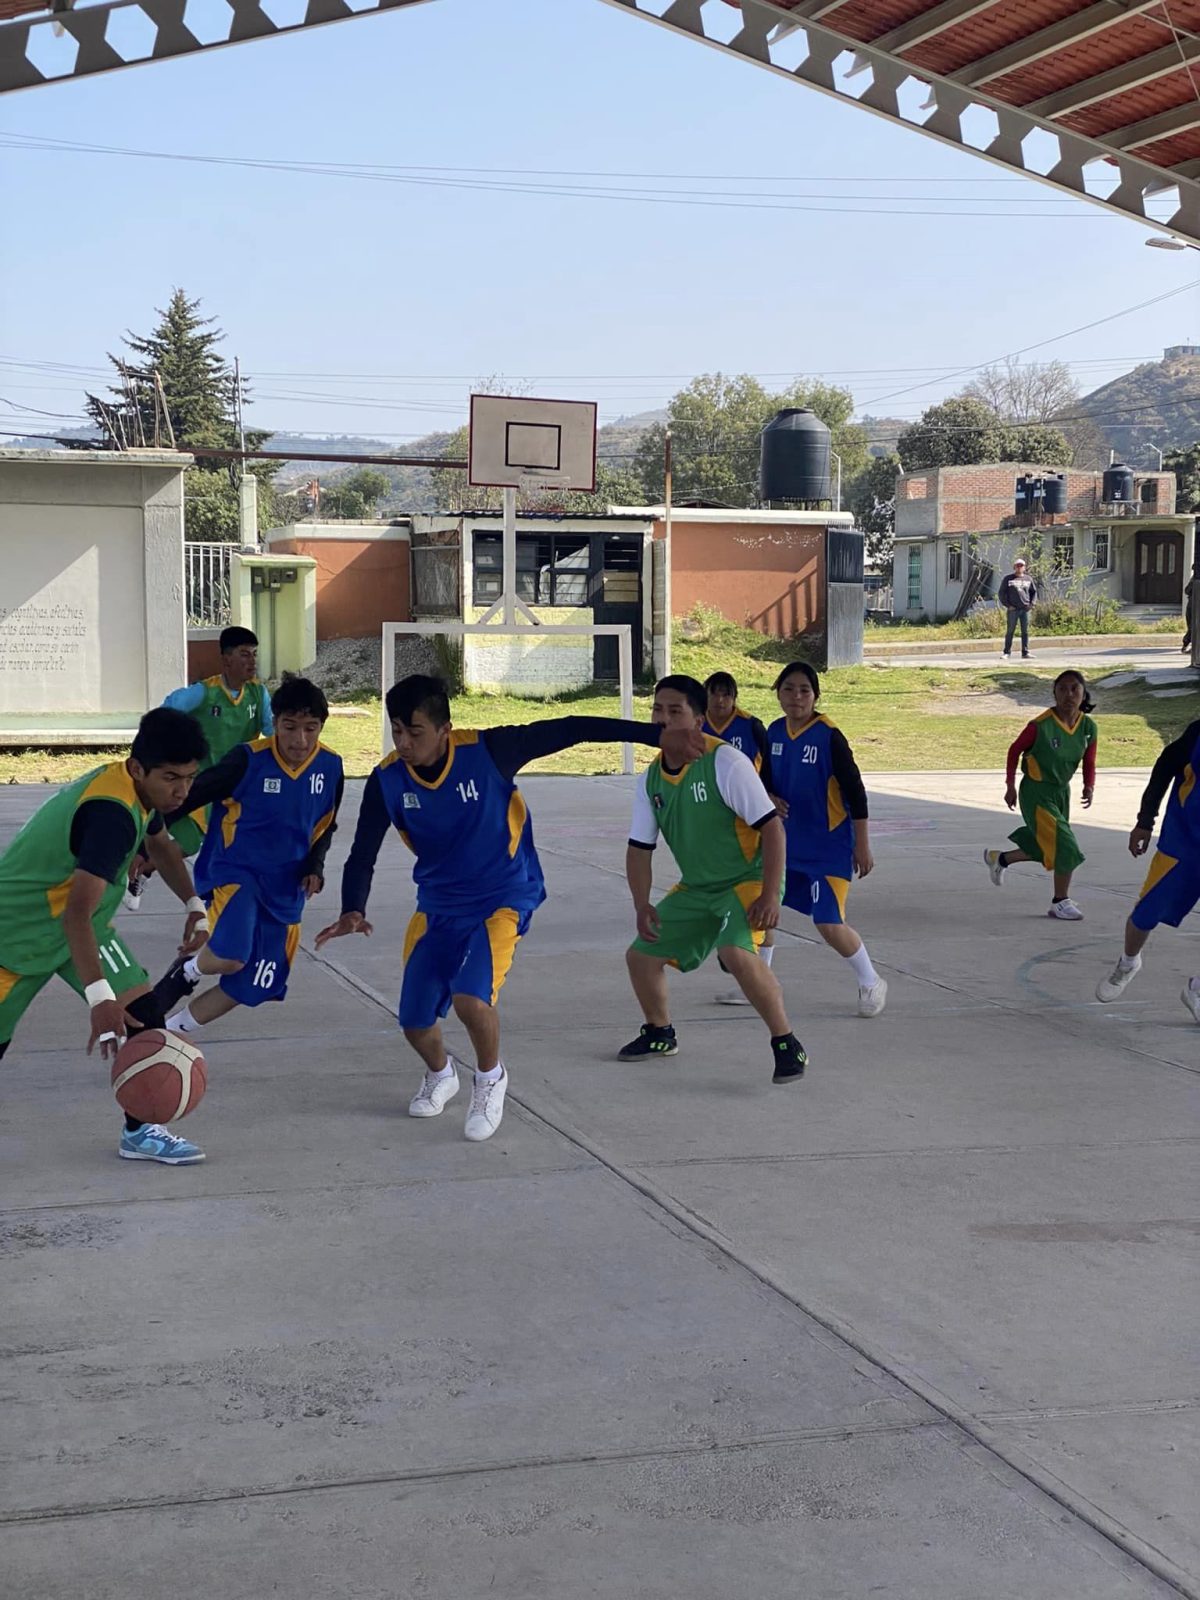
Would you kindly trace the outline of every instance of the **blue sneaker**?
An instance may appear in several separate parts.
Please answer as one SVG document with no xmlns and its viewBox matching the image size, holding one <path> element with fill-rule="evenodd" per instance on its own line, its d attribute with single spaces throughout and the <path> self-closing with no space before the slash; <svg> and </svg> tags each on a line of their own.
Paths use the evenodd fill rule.
<svg viewBox="0 0 1200 1600">
<path fill-rule="evenodd" d="M 171 1133 L 166 1127 L 156 1124 L 144 1124 L 136 1131 L 123 1130 L 118 1151 L 119 1158 L 130 1160 L 148 1160 L 170 1165 L 188 1165 L 202 1163 L 206 1158 L 204 1152 L 187 1140 Z"/>
</svg>

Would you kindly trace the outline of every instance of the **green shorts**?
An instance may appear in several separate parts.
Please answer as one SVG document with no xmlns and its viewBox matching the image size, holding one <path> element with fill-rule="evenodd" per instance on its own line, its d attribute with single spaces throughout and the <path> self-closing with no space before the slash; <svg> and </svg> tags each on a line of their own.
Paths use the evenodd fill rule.
<svg viewBox="0 0 1200 1600">
<path fill-rule="evenodd" d="M 1073 872 L 1085 859 L 1072 830 L 1069 819 L 1070 789 L 1025 778 L 1020 785 L 1017 799 L 1026 824 L 1009 835 L 1010 840 L 1032 860 L 1040 862 L 1048 871 L 1065 874 Z"/>
<path fill-rule="evenodd" d="M 660 920 L 659 936 L 655 943 L 636 938 L 630 949 L 661 958 L 682 972 L 695 970 L 716 950 L 731 946 L 755 952 L 764 939 L 764 931 L 750 928 L 746 910 L 762 894 L 762 881 L 747 881 L 728 888 L 713 890 L 692 888 L 681 884 L 672 889 L 655 907 Z"/>
<path fill-rule="evenodd" d="M 82 997 L 85 987 L 79 978 L 72 961 L 68 960 L 54 970 L 34 974 L 18 974 L 0 967 L 0 1044 L 7 1043 L 12 1037 L 21 1018 L 41 989 L 55 976 L 60 977 Z M 122 939 L 109 928 L 100 937 L 99 948 L 102 971 L 119 999 L 128 991 L 149 984 L 148 975 L 132 955 Z"/>
</svg>

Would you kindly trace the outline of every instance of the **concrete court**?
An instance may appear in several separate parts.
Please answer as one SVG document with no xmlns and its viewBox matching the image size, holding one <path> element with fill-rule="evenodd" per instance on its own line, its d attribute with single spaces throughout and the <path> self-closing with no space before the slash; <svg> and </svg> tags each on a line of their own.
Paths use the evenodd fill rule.
<svg viewBox="0 0 1200 1600">
<path fill-rule="evenodd" d="M 993 890 L 978 855 L 1011 828 L 994 774 L 871 777 L 877 874 L 851 892 L 851 914 L 892 986 L 883 1018 L 856 1019 L 849 976 L 790 913 L 776 963 L 813 1064 L 801 1085 L 774 1089 L 760 1023 L 710 1000 L 721 975 L 708 969 L 675 982 L 681 1055 L 650 1067 L 612 1059 L 637 1024 L 620 957 L 631 927 L 622 872 L 629 779 L 526 779 L 551 895 L 520 951 L 504 1000 L 512 1091 L 501 1132 L 482 1147 L 461 1139 L 465 1095 L 434 1123 L 403 1116 L 416 1077 L 390 1020 L 400 936 L 413 902 L 405 851 L 389 840 L 371 901 L 377 932 L 299 959 L 290 1000 L 210 1031 L 210 1094 L 189 1128 L 210 1152 L 206 1166 L 179 1171 L 121 1164 L 103 1072 L 82 1057 L 83 1009 L 60 988 L 41 996 L 4 1064 L 0 1117 L 0 1256 L 4 1256 L 0 1595 L 164 1600 L 184 1589 L 219 1600 L 418 1597 L 853 1600 L 875 1594 L 918 1600 L 1085 1600 L 1200 1593 L 1195 1491 L 1196 1089 L 1200 1036 L 1177 994 L 1200 960 L 1200 919 L 1158 936 L 1126 1002 L 1104 1011 L 1091 1000 L 1143 871 L 1123 850 L 1145 774 L 1105 774 L 1080 835 L 1089 858 L 1077 881 L 1083 925 L 1047 921 L 1048 881 L 1028 866 Z M 146 909 L 121 923 L 156 971 L 169 959 L 180 918 L 157 884 Z M 331 886 L 308 914 L 305 944 L 330 915 L 361 785 L 351 784 Z M 0 840 L 6 840 L 46 790 L 0 790 Z"/>
</svg>

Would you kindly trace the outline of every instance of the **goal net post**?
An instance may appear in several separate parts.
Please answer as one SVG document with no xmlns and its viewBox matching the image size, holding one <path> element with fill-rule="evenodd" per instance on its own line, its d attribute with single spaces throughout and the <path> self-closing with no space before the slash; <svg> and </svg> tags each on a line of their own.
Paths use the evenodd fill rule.
<svg viewBox="0 0 1200 1600">
<path fill-rule="evenodd" d="M 520 655 L 557 640 L 582 642 L 600 637 L 613 637 L 617 640 L 620 713 L 624 720 L 633 720 L 633 657 L 630 624 L 530 624 L 511 626 L 492 623 L 440 619 L 421 622 L 387 622 L 382 627 L 381 701 L 385 702 L 387 691 L 401 674 L 396 669 L 397 641 L 403 637 L 461 640 L 465 649 L 469 640 L 512 641 Z M 385 703 L 382 707 L 381 752 L 386 756 L 394 748 Z M 630 776 L 634 773 L 633 746 L 625 742 L 622 747 L 622 773 Z M 464 674 L 469 681 L 471 668 L 467 664 Z"/>
</svg>

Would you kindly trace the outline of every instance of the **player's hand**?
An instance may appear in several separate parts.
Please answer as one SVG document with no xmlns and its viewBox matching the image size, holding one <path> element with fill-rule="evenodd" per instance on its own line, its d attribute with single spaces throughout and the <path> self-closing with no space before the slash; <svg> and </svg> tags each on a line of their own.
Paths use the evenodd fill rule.
<svg viewBox="0 0 1200 1600">
<path fill-rule="evenodd" d="M 1153 830 L 1139 826 L 1134 826 L 1129 836 L 1128 847 L 1131 854 L 1135 857 L 1140 857 L 1146 853 L 1150 844 Z"/>
<path fill-rule="evenodd" d="M 1094 788 L 1085 785 L 1082 791 L 1082 804 L 1084 808 L 1090 808 L 1093 802 L 1094 792 Z"/>
<path fill-rule="evenodd" d="M 747 909 L 747 919 L 752 929 L 767 930 L 778 927 L 781 908 L 778 896 L 762 894 Z"/>
<path fill-rule="evenodd" d="M 860 843 L 855 842 L 853 858 L 854 868 L 859 878 L 864 878 L 873 870 L 874 860 L 869 844 L 865 842 Z"/>
<path fill-rule="evenodd" d="M 776 811 L 782 820 L 786 821 L 789 814 L 789 806 L 787 801 L 779 796 L 771 795 Z"/>
<path fill-rule="evenodd" d="M 144 1025 L 131 1015 L 116 999 L 103 1001 L 91 1009 L 91 1032 L 86 1052 L 89 1056 L 99 1041 L 101 1058 L 106 1060 L 115 1057 L 125 1040 L 130 1029 L 137 1030 Z"/>
<path fill-rule="evenodd" d="M 704 755 L 706 748 L 706 739 L 698 727 L 691 728 L 661 729 L 659 747 L 664 760 L 669 767 L 677 768 Z"/>
<path fill-rule="evenodd" d="M 640 938 L 644 941 L 650 943 L 657 942 L 661 925 L 659 915 L 654 907 L 649 904 L 637 910 L 637 931 Z"/>
<path fill-rule="evenodd" d="M 306 898 L 311 898 L 319 894 L 323 891 L 325 879 L 321 874 L 307 874 L 302 880 L 301 886 Z"/>
<path fill-rule="evenodd" d="M 209 930 L 207 912 L 188 912 L 185 924 L 183 939 L 178 948 L 178 954 L 183 957 L 194 955 L 209 939 Z"/>
<path fill-rule="evenodd" d="M 315 940 L 315 947 L 318 951 L 324 944 L 332 939 L 352 934 L 359 933 L 369 937 L 373 932 L 373 927 L 362 912 L 345 912 L 336 921 L 319 932 Z"/>
<path fill-rule="evenodd" d="M 1004 797 L 1006 806 L 1011 810 L 1015 810 L 1018 802 L 1016 786 L 1011 784 L 1007 786 Z"/>
</svg>

